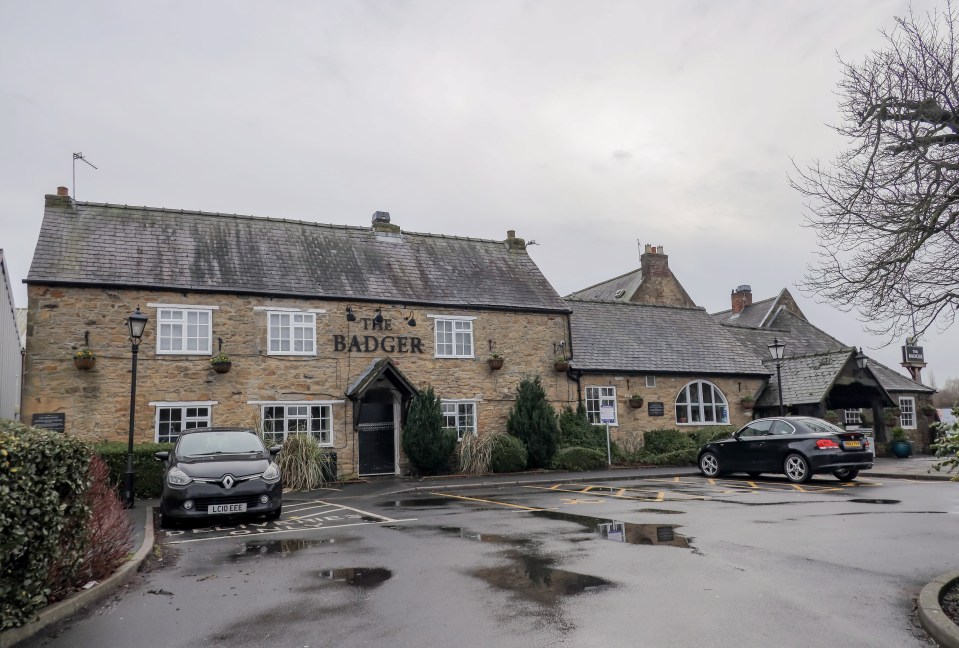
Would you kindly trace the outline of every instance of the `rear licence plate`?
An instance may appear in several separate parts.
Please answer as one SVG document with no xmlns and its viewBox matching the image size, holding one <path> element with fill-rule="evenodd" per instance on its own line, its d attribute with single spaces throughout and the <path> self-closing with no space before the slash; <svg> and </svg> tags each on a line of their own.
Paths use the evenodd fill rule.
<svg viewBox="0 0 959 648">
<path fill-rule="evenodd" d="M 857 440 L 852 441 L 844 441 L 842 446 L 846 449 L 857 449 L 862 448 L 862 442 Z"/>
<path fill-rule="evenodd" d="M 235 504 L 217 504 L 208 506 L 208 514 L 222 514 L 246 512 L 247 508 L 246 503 L 239 503 Z"/>
</svg>

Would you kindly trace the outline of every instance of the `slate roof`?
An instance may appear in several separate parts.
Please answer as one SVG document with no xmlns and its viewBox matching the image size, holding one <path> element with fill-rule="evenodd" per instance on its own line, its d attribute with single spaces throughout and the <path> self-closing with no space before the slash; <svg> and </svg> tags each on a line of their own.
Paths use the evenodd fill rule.
<svg viewBox="0 0 959 648">
<path fill-rule="evenodd" d="M 778 298 L 774 297 L 758 301 L 744 307 L 740 313 L 734 313 L 731 309 L 715 313 L 713 317 L 723 323 L 729 323 L 741 326 L 758 328 L 769 313 L 770 309 Z"/>
<path fill-rule="evenodd" d="M 428 234 L 374 232 L 371 228 L 202 212 L 80 202 L 48 195 L 42 228 L 26 283 L 156 288 L 184 291 L 206 291 L 472 307 L 566 312 L 568 308 L 524 250 L 510 248 L 506 242 Z"/>
<path fill-rule="evenodd" d="M 824 399 L 839 374 L 851 356 L 851 350 L 783 358 L 781 370 L 783 387 L 783 401 L 784 405 L 818 403 Z M 756 403 L 758 407 L 778 406 L 778 387 L 775 362 L 771 358 L 763 364 L 772 372 L 768 384 Z"/>
<path fill-rule="evenodd" d="M 935 389 L 914 381 L 898 372 L 875 361 L 870 358 L 868 366 L 882 386 L 889 392 L 914 392 L 935 393 Z"/>
<path fill-rule="evenodd" d="M 641 267 L 635 270 L 572 293 L 568 295 L 566 299 L 579 299 L 601 301 L 613 301 L 628 302 L 639 288 L 643 280 Z"/>
<path fill-rule="evenodd" d="M 571 309 L 572 351 L 571 366 L 575 369 L 590 371 L 702 374 L 768 375 L 768 371 L 752 353 L 743 348 L 729 332 L 702 309 L 569 299 L 567 303 Z"/>
</svg>

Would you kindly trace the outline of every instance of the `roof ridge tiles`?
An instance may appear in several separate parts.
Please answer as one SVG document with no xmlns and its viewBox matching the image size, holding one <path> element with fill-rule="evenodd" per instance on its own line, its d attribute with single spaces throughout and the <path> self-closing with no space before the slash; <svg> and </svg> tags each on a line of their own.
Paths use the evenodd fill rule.
<svg viewBox="0 0 959 648">
<path fill-rule="evenodd" d="M 641 271 L 641 267 L 623 273 L 619 275 L 600 281 L 594 284 L 572 292 L 568 295 L 573 295 L 584 292 L 602 285 L 610 283 L 618 279 L 621 279 L 627 276 L 635 273 Z"/>
<path fill-rule="evenodd" d="M 351 230 L 365 232 L 373 232 L 372 228 L 368 226 L 339 224 L 288 218 L 220 212 L 212 212 L 192 209 L 157 207 L 83 201 L 79 201 L 75 204 L 79 207 L 97 207 L 154 212 L 229 218 L 264 222 L 286 223 L 342 230 Z M 408 231 L 402 230 L 402 236 L 417 236 L 487 243 L 503 244 L 503 240 L 423 232 Z"/>
<path fill-rule="evenodd" d="M 584 303 L 641 308 L 656 308 L 691 311 L 698 311 L 705 312 L 706 308 L 697 306 L 693 307 L 688 306 L 664 304 L 650 304 L 625 301 L 612 301 L 608 300 L 567 296 L 563 297 L 564 301 L 573 302 Z"/>
</svg>

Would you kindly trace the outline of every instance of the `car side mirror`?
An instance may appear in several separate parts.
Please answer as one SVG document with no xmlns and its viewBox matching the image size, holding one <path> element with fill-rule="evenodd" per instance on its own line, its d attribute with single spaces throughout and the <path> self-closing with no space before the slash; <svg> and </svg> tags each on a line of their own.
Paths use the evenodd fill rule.
<svg viewBox="0 0 959 648">
<path fill-rule="evenodd" d="M 270 446 L 269 451 L 271 456 L 276 456 L 282 449 L 282 445 L 275 445 L 271 447 Z"/>
<path fill-rule="evenodd" d="M 154 453 L 154 457 L 157 461 L 166 462 L 169 458 L 169 451 L 162 451 Z"/>
</svg>

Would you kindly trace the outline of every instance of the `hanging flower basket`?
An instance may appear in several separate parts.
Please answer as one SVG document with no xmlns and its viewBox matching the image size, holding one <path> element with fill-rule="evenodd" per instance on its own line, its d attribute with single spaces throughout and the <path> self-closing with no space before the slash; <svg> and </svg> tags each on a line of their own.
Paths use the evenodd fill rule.
<svg viewBox="0 0 959 648">
<path fill-rule="evenodd" d="M 95 353 L 90 349 L 85 347 L 76 352 L 73 359 L 76 369 L 84 371 L 92 369 L 95 365 L 96 359 Z"/>
<path fill-rule="evenodd" d="M 498 370 L 502 368 L 504 363 L 504 359 L 499 356 L 492 356 L 488 359 L 488 363 L 491 370 Z"/>
<path fill-rule="evenodd" d="M 562 373 L 567 371 L 569 367 L 569 360 L 557 358 L 554 362 L 554 370 L 557 372 Z"/>
<path fill-rule="evenodd" d="M 223 374 L 229 372 L 232 367 L 232 363 L 228 356 L 225 353 L 221 352 L 211 358 L 210 361 L 211 368 L 217 373 Z"/>
<path fill-rule="evenodd" d="M 923 414 L 928 417 L 932 417 L 936 415 L 936 410 L 931 404 L 925 403 L 920 408 Z"/>
<path fill-rule="evenodd" d="M 634 409 L 638 409 L 642 407 L 644 403 L 643 397 L 639 395 L 631 395 L 628 401 L 629 406 Z"/>
<path fill-rule="evenodd" d="M 740 404 L 742 408 L 747 409 L 753 409 L 755 405 L 755 399 L 752 397 L 744 397 L 740 399 Z"/>
</svg>

